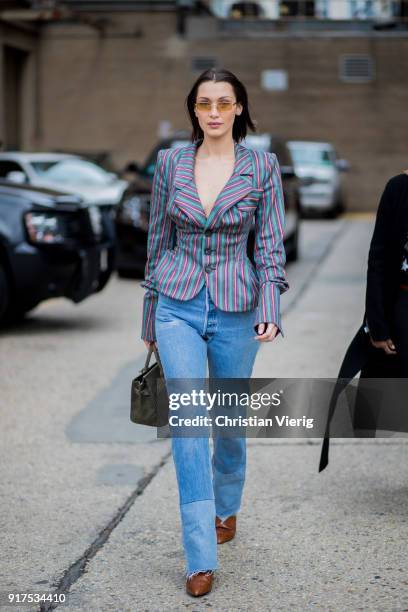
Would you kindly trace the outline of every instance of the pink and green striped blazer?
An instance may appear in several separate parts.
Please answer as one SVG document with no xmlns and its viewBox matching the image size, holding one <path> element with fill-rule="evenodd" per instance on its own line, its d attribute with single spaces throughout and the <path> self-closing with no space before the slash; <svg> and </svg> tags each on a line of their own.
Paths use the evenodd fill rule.
<svg viewBox="0 0 408 612">
<path fill-rule="evenodd" d="M 251 150 L 235 142 L 235 165 L 232 175 L 218 196 L 207 219 L 199 198 L 194 177 L 195 155 L 199 141 L 187 146 L 159 150 L 152 187 L 145 279 L 141 284 L 146 290 L 143 303 L 142 340 L 155 341 L 155 312 L 159 292 L 180 300 L 191 300 L 206 283 L 215 306 L 226 311 L 245 311 L 257 308 L 255 324 L 273 322 L 283 336 L 280 314 L 280 294 L 289 288 L 285 274 L 286 257 L 283 242 L 284 214 L 284 199 L 279 165 L 275 154 Z M 247 255 L 246 247 L 248 235 L 255 215 L 255 227 L 254 266 Z"/>
</svg>

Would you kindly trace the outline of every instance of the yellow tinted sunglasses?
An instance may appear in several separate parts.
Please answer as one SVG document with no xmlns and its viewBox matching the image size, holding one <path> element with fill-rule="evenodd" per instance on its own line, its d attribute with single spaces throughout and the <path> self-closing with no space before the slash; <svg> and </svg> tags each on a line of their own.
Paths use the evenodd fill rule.
<svg viewBox="0 0 408 612">
<path fill-rule="evenodd" d="M 236 102 L 224 101 L 219 101 L 213 104 L 216 104 L 217 111 L 221 113 L 231 111 Z M 207 112 L 211 111 L 212 107 L 212 102 L 196 102 L 195 105 L 196 110 L 203 112 Z"/>
</svg>

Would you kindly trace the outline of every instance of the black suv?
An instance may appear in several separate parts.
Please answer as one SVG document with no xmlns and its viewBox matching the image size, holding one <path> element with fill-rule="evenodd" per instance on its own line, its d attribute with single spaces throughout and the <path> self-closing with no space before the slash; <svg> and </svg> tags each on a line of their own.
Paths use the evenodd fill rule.
<svg viewBox="0 0 408 612">
<path fill-rule="evenodd" d="M 163 148 L 169 148 L 191 144 L 188 132 L 183 131 L 175 133 L 171 138 L 160 141 L 151 152 L 143 166 L 131 162 L 125 170 L 135 173 L 135 179 L 125 191 L 116 209 L 117 261 L 117 271 L 120 276 L 143 275 L 146 263 L 151 189 L 158 151 Z M 288 262 L 296 260 L 298 255 L 300 195 L 300 186 L 301 182 L 295 174 L 292 157 L 284 139 L 270 134 L 255 134 L 247 137 L 246 141 L 240 143 L 249 147 L 276 153 L 281 171 L 285 205 L 285 248 Z M 247 253 L 253 262 L 254 238 L 254 231 L 251 230 L 248 237 Z"/>
<path fill-rule="evenodd" d="M 77 303 L 88 296 L 103 289 L 109 279 L 115 264 L 115 239 L 113 218 L 110 210 L 84 203 L 81 197 L 53 190 L 13 184 L 0 179 L 0 321 L 11 320 L 18 318 L 47 298 L 64 296 Z"/>
</svg>

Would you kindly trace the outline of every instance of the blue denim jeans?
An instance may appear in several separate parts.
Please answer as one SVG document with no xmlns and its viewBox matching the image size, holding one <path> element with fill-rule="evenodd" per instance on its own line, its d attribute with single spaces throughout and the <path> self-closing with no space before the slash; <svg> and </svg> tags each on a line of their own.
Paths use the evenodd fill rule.
<svg viewBox="0 0 408 612">
<path fill-rule="evenodd" d="M 155 317 L 155 325 L 157 344 L 165 378 L 196 379 L 205 380 L 208 360 L 208 378 L 250 378 L 259 345 L 254 327 L 255 323 L 256 309 L 244 312 L 226 312 L 216 307 L 211 298 L 208 289 L 205 285 L 193 299 L 185 301 L 172 298 L 160 293 Z M 216 515 L 223 520 L 239 511 L 245 478 L 246 462 L 246 437 L 229 438 L 216 436 L 213 429 L 213 454 L 210 458 L 209 436 L 183 437 L 172 436 L 172 450 L 178 485 L 183 544 L 187 565 L 186 575 L 218 568 L 215 523 Z M 206 414 L 206 408 L 202 407 L 202 414 Z"/>
</svg>

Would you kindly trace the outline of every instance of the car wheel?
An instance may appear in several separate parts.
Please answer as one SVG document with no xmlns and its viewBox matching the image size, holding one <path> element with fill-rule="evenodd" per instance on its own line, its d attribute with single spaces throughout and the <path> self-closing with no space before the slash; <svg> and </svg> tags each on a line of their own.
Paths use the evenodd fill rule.
<svg viewBox="0 0 408 612">
<path fill-rule="evenodd" d="M 10 283 L 4 268 L 0 265 L 0 323 L 7 324 L 12 324 L 20 322 L 24 318 L 26 314 L 38 305 L 38 302 L 33 303 L 17 304 L 10 289 Z"/>
<path fill-rule="evenodd" d="M 293 262 L 297 261 L 298 257 L 299 249 L 299 226 L 297 226 L 296 230 L 293 236 L 290 241 L 290 248 L 288 249 L 287 256 L 286 258 L 287 262 Z"/>
<path fill-rule="evenodd" d="M 327 211 L 326 216 L 329 219 L 334 219 L 336 218 L 345 211 L 345 206 L 343 201 L 339 199 L 331 209 Z"/>
<path fill-rule="evenodd" d="M 345 203 L 343 199 L 340 199 L 338 202 L 337 207 L 337 211 L 339 215 L 344 213 L 346 210 L 346 208 Z"/>
<path fill-rule="evenodd" d="M 4 319 L 10 303 L 10 288 L 8 279 L 4 268 L 2 264 L 0 264 L 0 322 Z"/>
<path fill-rule="evenodd" d="M 24 319 L 26 315 L 38 305 L 39 303 L 18 305 L 11 300 L 7 311 L 4 316 L 3 321 L 8 324 L 16 324 L 20 323 Z"/>
<path fill-rule="evenodd" d="M 326 219 L 334 219 L 336 218 L 338 214 L 337 210 L 337 206 L 335 206 L 326 211 L 325 216 Z"/>
<path fill-rule="evenodd" d="M 300 219 L 308 219 L 310 218 L 310 214 L 309 210 L 301 206 L 299 206 L 298 213 Z"/>
<path fill-rule="evenodd" d="M 117 272 L 118 277 L 126 279 L 128 279 L 143 278 L 144 274 L 144 272 L 140 270 L 134 269 L 136 270 L 127 269 L 117 268 L 116 272 Z"/>
</svg>

